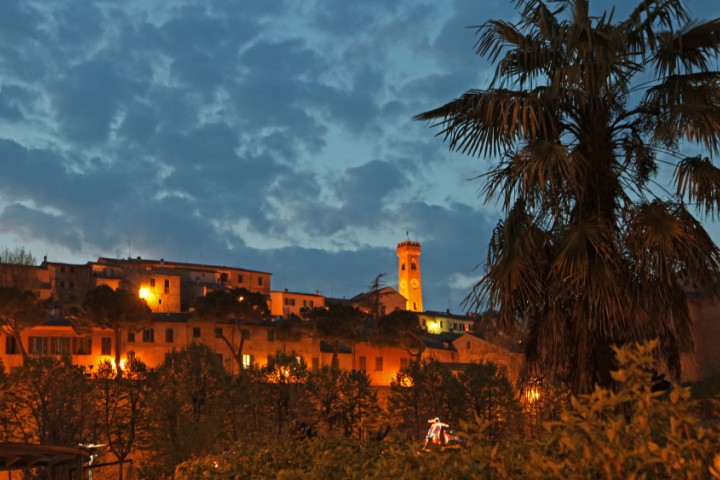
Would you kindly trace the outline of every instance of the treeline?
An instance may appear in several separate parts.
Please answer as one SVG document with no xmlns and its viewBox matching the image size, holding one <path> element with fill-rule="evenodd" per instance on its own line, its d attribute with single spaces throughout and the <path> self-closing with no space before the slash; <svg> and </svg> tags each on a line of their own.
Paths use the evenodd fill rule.
<svg viewBox="0 0 720 480">
<path fill-rule="evenodd" d="M 505 437 L 518 426 L 522 410 L 511 385 L 500 370 L 493 364 L 471 364 L 459 375 L 454 375 L 441 363 L 432 359 L 412 362 L 396 376 L 390 387 L 380 390 L 373 387 L 364 372 L 343 370 L 327 366 L 317 370 L 310 370 L 301 357 L 281 352 L 270 358 L 266 366 L 249 368 L 236 375 L 229 374 L 216 354 L 204 344 L 194 343 L 167 356 L 163 364 L 152 370 L 136 359 L 127 363 L 120 377 L 108 361 L 89 371 L 72 364 L 70 357 L 57 358 L 28 356 L 23 366 L 7 372 L 0 367 L 0 442 L 21 442 L 76 446 L 80 444 L 105 445 L 106 461 L 125 462 L 133 458 L 143 479 L 171 478 L 178 464 L 193 458 L 221 454 L 237 447 L 249 452 L 279 447 L 291 441 L 324 438 L 350 438 L 355 445 L 368 445 L 386 441 L 388 435 L 422 445 L 428 419 L 438 416 L 456 428 L 461 422 L 483 417 L 493 425 L 484 432 L 488 439 L 497 440 Z"/>
<path fill-rule="evenodd" d="M 422 451 L 416 443 L 391 435 L 382 442 L 359 442 L 352 438 L 324 435 L 309 439 L 293 438 L 281 443 L 276 442 L 259 449 L 248 448 L 241 442 L 221 454 L 211 454 L 184 462 L 176 469 L 175 480 L 193 480 L 201 478 L 236 480 L 256 480 L 272 478 L 303 480 L 371 480 L 378 479 L 417 480 L 445 478 L 457 480 L 510 479 L 614 479 L 629 478 L 660 479 L 676 478 L 703 479 L 720 478 L 720 433 L 717 422 L 717 400 L 698 401 L 693 399 L 689 389 L 674 385 L 666 391 L 657 391 L 652 368 L 656 360 L 655 342 L 616 351 L 620 370 L 612 373 L 618 385 L 617 391 L 597 387 L 593 393 L 576 397 L 559 411 L 557 419 L 542 422 L 542 429 L 529 436 L 521 429 L 499 437 L 488 437 L 487 430 L 494 422 L 480 417 L 464 426 L 463 445 L 457 449 Z M 710 416 L 698 416 L 710 406 Z"/>
</svg>

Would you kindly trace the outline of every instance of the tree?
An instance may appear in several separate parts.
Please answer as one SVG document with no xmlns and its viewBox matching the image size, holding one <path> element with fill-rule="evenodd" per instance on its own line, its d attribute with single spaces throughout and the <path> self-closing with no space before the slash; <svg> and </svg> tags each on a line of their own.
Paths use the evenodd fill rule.
<svg viewBox="0 0 720 480">
<path fill-rule="evenodd" d="M 119 463 L 118 468 L 118 479 L 122 480 L 125 461 L 135 448 L 136 439 L 145 426 L 148 389 L 148 367 L 138 359 L 133 359 L 127 363 L 123 377 L 118 377 L 112 364 L 108 361 L 101 363 L 95 372 L 93 385 L 95 389 L 97 402 L 98 420 L 102 434 L 101 443 L 105 443 Z"/>
<path fill-rule="evenodd" d="M 10 415 L 12 427 L 8 434 L 13 436 L 12 441 L 19 442 L 74 446 L 83 443 L 94 443 L 95 437 L 93 429 L 95 414 L 89 381 L 82 367 L 73 365 L 69 355 L 65 355 L 58 359 L 47 356 L 29 356 L 22 366 L 11 373 L 7 385 L 9 389 L 6 400 L 12 412 L 5 412 Z"/>
<path fill-rule="evenodd" d="M 23 247 L 17 247 L 12 250 L 6 247 L 0 248 L 0 287 L 15 287 L 21 290 L 33 290 L 39 284 L 34 268 L 36 260 L 29 250 L 27 250 Z"/>
<path fill-rule="evenodd" d="M 452 423 L 464 418 L 464 391 L 460 382 L 449 370 L 446 366 L 435 359 L 413 361 L 406 367 L 401 369 L 391 382 L 388 400 L 388 409 L 392 414 L 391 422 L 416 438 L 427 431 L 428 426 L 427 420 L 440 416 L 445 423 Z"/>
<path fill-rule="evenodd" d="M 485 201 L 500 198 L 506 215 L 491 235 L 484 275 L 466 300 L 475 310 L 497 309 L 500 329 L 519 323 L 527 323 L 526 357 L 530 375 L 549 374 L 566 380 L 575 392 L 589 392 L 595 383 L 611 386 L 612 346 L 658 337 L 662 343 L 660 353 L 671 373 L 680 374 L 680 353 L 692 350 L 691 324 L 683 288 L 687 281 L 709 289 L 720 273 L 720 252 L 688 207 L 694 207 L 703 215 L 715 215 L 720 205 L 720 171 L 709 158 L 682 155 L 687 143 L 697 143 L 717 156 L 720 145 L 720 74 L 710 68 L 720 49 L 720 19 L 691 23 L 681 0 L 649 0 L 640 2 L 627 18 L 614 24 L 613 13 L 590 17 L 588 0 L 564 0 L 551 3 L 538 0 L 517 0 L 518 23 L 492 19 L 480 26 L 476 52 L 496 63 L 495 74 L 487 89 L 470 91 L 443 106 L 416 116 L 439 128 L 453 152 L 500 158 L 482 178 Z M 662 163 L 674 165 L 673 194 L 666 191 L 658 166 Z"/>
<path fill-rule="evenodd" d="M 466 392 L 467 410 L 466 418 L 479 418 L 486 424 L 483 432 L 488 439 L 494 441 L 513 431 L 519 425 L 517 420 L 521 415 L 521 408 L 515 397 L 515 391 L 507 378 L 497 366 L 491 362 L 485 363 L 472 363 L 466 366 L 464 371 L 458 376 Z"/>
<path fill-rule="evenodd" d="M 242 359 L 245 337 L 243 330 L 243 325 L 261 323 L 270 319 L 270 311 L 268 307 L 267 299 L 263 294 L 242 288 L 228 290 L 217 290 L 209 293 L 205 296 L 197 298 L 194 305 L 196 317 L 220 323 L 231 324 L 238 335 L 239 340 L 236 346 L 220 329 L 216 329 L 216 335 L 223 340 L 231 352 L 239 370 L 242 371 L 243 366 Z"/>
<path fill-rule="evenodd" d="M 106 285 L 101 285 L 88 290 L 82 303 L 82 310 L 79 321 L 88 325 L 113 330 L 114 335 L 115 366 L 118 377 L 122 376 L 120 349 L 121 341 L 121 330 L 137 331 L 148 325 L 151 319 L 151 311 L 144 300 L 132 292 L 120 289 L 114 290 Z"/>
<path fill-rule="evenodd" d="M 426 345 L 423 339 L 424 332 L 420 325 L 418 314 L 416 312 L 401 310 L 396 310 L 387 315 L 382 316 L 378 318 L 370 339 L 371 344 L 379 346 L 391 346 L 405 349 L 416 361 L 419 361 L 426 347 Z"/>
<path fill-rule="evenodd" d="M 229 447 L 228 432 L 224 431 L 223 405 L 226 401 L 225 389 L 230 379 L 219 358 L 208 346 L 201 343 L 191 343 L 185 348 L 168 354 L 163 364 L 156 369 L 149 378 L 148 423 L 139 446 L 147 455 L 143 462 L 143 473 L 149 478 L 170 478 L 176 465 L 182 461 L 194 456 L 221 452 Z"/>
<path fill-rule="evenodd" d="M 349 305 L 332 303 L 325 307 L 317 307 L 304 312 L 306 317 L 311 323 L 317 336 L 332 344 L 333 348 L 332 366 L 339 369 L 339 360 L 338 355 L 341 343 L 356 343 L 364 338 L 367 323 L 366 316 L 361 310 Z"/>
<path fill-rule="evenodd" d="M 27 361 L 27 352 L 22 341 L 21 334 L 23 330 L 45 323 L 48 319 L 48 315 L 39 300 L 33 292 L 26 290 L 22 290 L 16 287 L 0 287 L 0 332 L 13 339 L 15 345 L 23 356 L 23 361 Z"/>
<path fill-rule="evenodd" d="M 267 364 L 259 369 L 259 378 L 262 383 L 263 389 L 262 396 L 265 400 L 268 417 L 272 419 L 278 436 L 288 430 L 290 419 L 303 421 L 303 416 L 309 412 L 306 391 L 306 384 L 309 374 L 305 360 L 293 353 L 285 353 L 279 352 L 275 355 L 269 356 Z"/>
</svg>

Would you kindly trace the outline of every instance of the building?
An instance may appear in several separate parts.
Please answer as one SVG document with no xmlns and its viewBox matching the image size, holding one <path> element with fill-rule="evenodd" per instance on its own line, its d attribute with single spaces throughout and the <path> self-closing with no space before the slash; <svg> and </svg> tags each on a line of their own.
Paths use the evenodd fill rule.
<svg viewBox="0 0 720 480">
<path fill-rule="evenodd" d="M 398 268 L 398 276 L 399 292 L 406 300 L 406 310 L 417 312 L 423 312 L 422 287 L 420 265 L 420 261 L 421 247 L 419 242 L 408 240 L 397 244 Z"/>
</svg>

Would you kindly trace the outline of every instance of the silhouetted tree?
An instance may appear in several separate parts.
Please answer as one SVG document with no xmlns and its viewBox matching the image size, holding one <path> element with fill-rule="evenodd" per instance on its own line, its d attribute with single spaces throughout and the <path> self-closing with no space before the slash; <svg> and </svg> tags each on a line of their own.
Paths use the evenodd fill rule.
<svg viewBox="0 0 720 480">
<path fill-rule="evenodd" d="M 691 21 L 682 0 L 648 0 L 639 2 L 626 18 L 616 22 L 613 14 L 590 16 L 588 0 L 561 1 L 519 0 L 517 21 L 491 20 L 478 27 L 477 53 L 496 63 L 495 74 L 487 89 L 472 90 L 445 105 L 416 117 L 435 122 L 453 150 L 500 159 L 482 178 L 486 201 L 501 199 L 506 214 L 491 236 L 484 275 L 467 299 L 474 310 L 497 309 L 501 327 L 525 322 L 529 331 L 526 352 L 530 375 L 554 375 L 569 383 L 574 392 L 589 392 L 596 384 L 611 386 L 614 361 L 611 345 L 661 338 L 661 356 L 672 374 L 679 375 L 681 354 L 692 350 L 691 322 L 684 290 L 687 281 L 711 291 L 720 273 L 720 251 L 687 207 L 694 207 L 706 216 L 719 213 L 720 171 L 709 158 L 682 155 L 686 142 L 696 142 L 717 156 L 720 150 L 720 74 L 715 67 L 720 48 L 720 19 Z M 657 186 L 659 163 L 674 163 L 673 192 Z"/>
<path fill-rule="evenodd" d="M 388 410 L 391 414 L 390 420 L 393 425 L 414 436 L 419 436 L 427 431 L 429 419 L 440 417 L 446 423 L 453 423 L 464 418 L 464 390 L 458 378 L 453 375 L 446 366 L 435 359 L 423 360 L 419 362 L 413 361 L 406 367 L 400 370 L 391 382 L 388 400 Z"/>
<path fill-rule="evenodd" d="M 516 397 L 515 391 L 504 373 L 492 362 L 485 363 L 470 363 L 458 377 L 465 390 L 467 402 L 465 417 L 469 420 L 476 416 L 486 423 L 484 434 L 489 440 L 497 440 L 507 433 L 517 432 L 520 425 L 521 409 Z"/>
<path fill-rule="evenodd" d="M 25 329 L 40 325 L 47 321 L 48 315 L 41 303 L 33 292 L 26 290 L 21 290 L 16 287 L 0 287 L 0 332 L 13 339 L 15 345 L 23 356 L 23 361 L 27 361 L 27 352 L 21 338 L 21 334 Z"/>
<path fill-rule="evenodd" d="M 359 309 L 349 305 L 339 304 L 331 304 L 326 307 L 316 307 L 305 312 L 305 316 L 311 324 L 317 337 L 330 343 L 333 347 L 332 367 L 339 368 L 338 352 L 342 343 L 354 344 L 364 338 L 367 324 L 366 315 Z"/>
<path fill-rule="evenodd" d="M 112 364 L 108 361 L 101 363 L 95 372 L 93 385 L 97 401 L 98 421 L 102 435 L 100 443 L 104 443 L 116 458 L 119 463 L 118 468 L 118 479 L 123 480 L 123 467 L 126 460 L 136 447 L 136 439 L 146 426 L 146 407 L 148 391 L 148 367 L 138 359 L 134 359 L 127 362 L 122 377 L 118 377 Z"/>
<path fill-rule="evenodd" d="M 197 298 L 194 305 L 194 314 L 199 319 L 205 319 L 218 323 L 232 325 L 239 339 L 237 345 L 220 329 L 216 329 L 216 335 L 223 340 L 231 352 L 239 370 L 242 371 L 243 367 L 242 358 L 245 339 L 243 332 L 243 326 L 250 324 L 258 324 L 270 320 L 270 311 L 268 307 L 267 299 L 263 294 L 242 288 L 230 290 L 219 290 L 208 293 L 206 296 Z"/>
<path fill-rule="evenodd" d="M 426 345 L 423 339 L 424 331 L 420 326 L 418 314 L 416 312 L 401 310 L 396 310 L 387 315 L 382 316 L 378 318 L 374 328 L 370 337 L 371 344 L 378 346 L 390 346 L 404 349 L 417 361 L 419 361 L 426 347 Z"/>
<path fill-rule="evenodd" d="M 148 426 L 144 433 L 140 446 L 147 454 L 143 462 L 143 472 L 149 478 L 171 477 L 175 466 L 182 461 L 191 457 L 222 451 L 229 447 L 229 432 L 225 431 L 222 405 L 227 401 L 225 389 L 230 379 L 219 358 L 208 346 L 201 343 L 192 343 L 178 351 L 170 352 L 163 363 L 154 371 L 149 380 L 151 393 L 148 398 Z"/>
<path fill-rule="evenodd" d="M 75 319 L 76 323 L 85 325 L 111 329 L 114 334 L 115 368 L 118 376 L 122 376 L 120 348 L 121 342 L 121 332 L 124 328 L 129 331 L 139 331 L 151 322 L 151 311 L 144 300 L 134 293 L 123 289 L 114 290 L 106 285 L 101 285 L 88 290 L 82 303 L 82 312 L 79 312 L 79 318 Z"/>
</svg>

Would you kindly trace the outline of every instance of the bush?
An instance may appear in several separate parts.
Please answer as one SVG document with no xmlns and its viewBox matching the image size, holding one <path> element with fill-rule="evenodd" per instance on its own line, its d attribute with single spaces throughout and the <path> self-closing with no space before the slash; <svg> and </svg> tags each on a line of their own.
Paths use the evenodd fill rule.
<svg viewBox="0 0 720 480">
<path fill-rule="evenodd" d="M 256 452 L 243 451 L 240 445 L 226 455 L 204 457 L 180 464 L 176 472 L 176 479 L 248 479 L 265 478 L 298 479 L 324 478 L 331 479 L 426 479 L 449 478 L 457 479 L 516 478 L 541 479 L 595 478 L 602 479 L 633 478 L 720 478 L 720 435 L 714 423 L 705 426 L 697 416 L 698 402 L 691 399 L 690 390 L 674 384 L 667 392 L 653 392 L 652 387 L 652 370 L 656 341 L 615 350 L 621 368 L 613 374 L 618 385 L 617 392 L 598 388 L 592 394 L 572 398 L 570 405 L 561 412 L 557 420 L 543 423 L 544 433 L 535 438 L 517 438 L 500 441 L 489 441 L 484 431 L 490 426 L 480 418 L 473 426 L 465 425 L 464 448 L 421 452 L 422 439 L 410 443 L 390 438 L 380 443 L 361 444 L 356 439 L 330 436 L 275 444 Z"/>
</svg>

